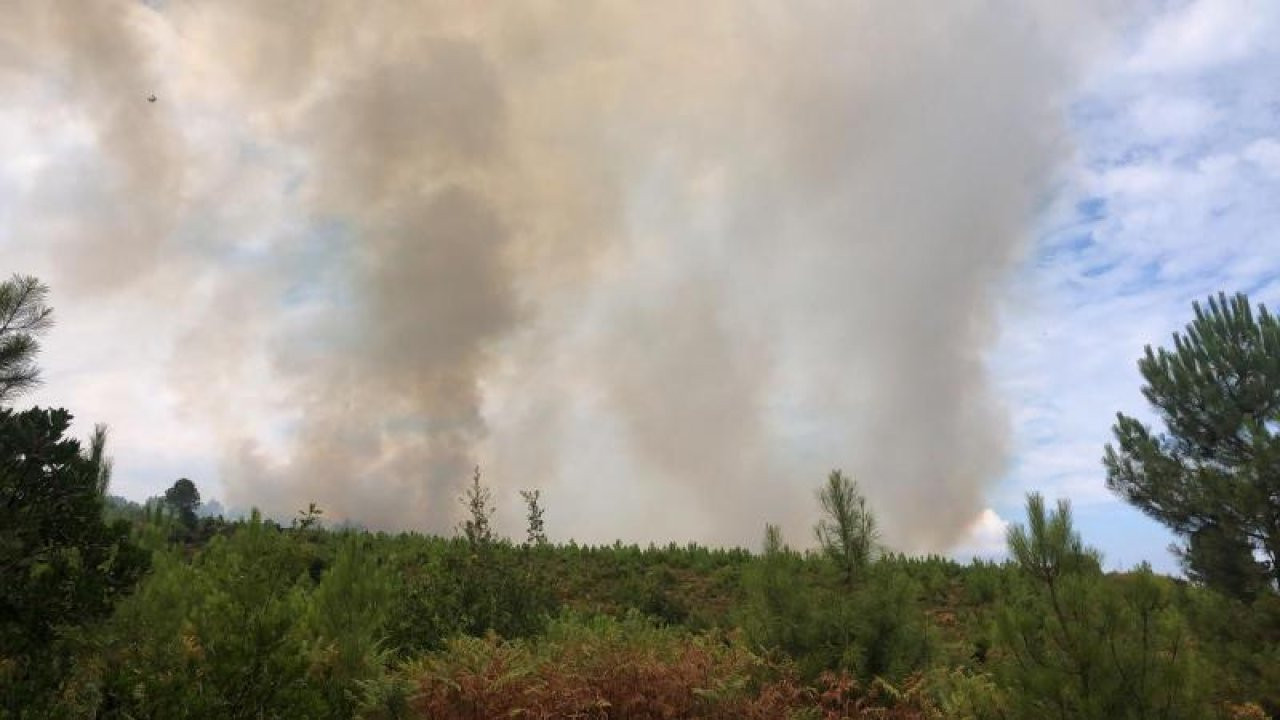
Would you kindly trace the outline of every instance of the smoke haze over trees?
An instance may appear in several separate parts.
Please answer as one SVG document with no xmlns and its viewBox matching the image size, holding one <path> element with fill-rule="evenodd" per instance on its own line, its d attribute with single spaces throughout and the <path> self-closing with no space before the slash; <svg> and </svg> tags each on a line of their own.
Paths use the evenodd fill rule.
<svg viewBox="0 0 1280 720">
<path fill-rule="evenodd" d="M 454 500 L 472 465 L 482 463 L 502 498 L 532 484 L 563 500 L 548 510 L 548 525 L 563 537 L 677 537 L 751 544 L 767 514 L 794 538 L 808 532 L 808 511 L 795 482 L 840 465 L 862 480 L 888 542 L 904 549 L 946 549 L 965 533 L 1006 464 L 1007 417 L 991 393 L 983 356 L 993 336 L 993 294 L 1022 251 L 1032 215 L 1064 150 L 1061 103 L 1097 36 L 1095 9 L 1057 4 L 831 4 L 795 13 L 736 2 L 595 7 L 357 4 L 343 1 L 95 2 L 89 7 L 18 0 L 0 30 L 0 91 L 63 108 L 75 162 L 37 164 L 10 246 L 70 299 L 104 304 L 139 333 L 138 351 L 171 358 L 162 401 L 212 435 L 226 502 L 288 516 L 299 497 L 313 498 L 333 516 L 377 527 L 447 529 L 460 521 Z M 516 529 L 519 516 L 494 519 Z"/>
<path fill-rule="evenodd" d="M 800 553 L 785 545 L 778 525 L 765 524 L 763 554 L 693 544 L 588 546 L 547 543 L 540 490 L 522 491 L 527 513 L 526 542 L 519 544 L 493 531 L 494 499 L 477 466 L 459 503 L 465 518 L 452 537 L 325 526 L 325 510 L 310 501 L 287 528 L 253 511 L 248 519 L 199 518 L 200 490 L 186 477 L 143 506 L 107 495 L 112 473 L 105 425 L 96 425 L 86 447 L 65 436 L 72 416 L 64 409 L 0 410 L 0 718 L 89 717 L 204 717 L 429 718 L 543 716 L 766 718 L 820 715 L 831 718 L 1083 718 L 1147 717 L 1258 720 L 1279 710 L 1280 596 L 1271 584 L 1235 585 L 1242 558 L 1192 532 L 1188 553 L 1192 584 L 1155 575 L 1145 563 L 1129 573 L 1102 573 L 1101 555 L 1076 532 L 1068 499 L 1048 513 L 1040 493 L 1027 495 L 1026 523 L 1007 530 L 1009 561 L 999 564 L 899 555 L 879 544 L 874 512 L 853 479 L 834 469 L 816 494 L 818 550 Z M 1222 486 L 1259 477 L 1134 473 L 1134 467 L 1178 465 L 1151 454 L 1158 445 L 1224 459 L 1190 437 L 1216 437 L 1241 414 L 1239 402 L 1204 402 L 1206 386 L 1265 402 L 1277 372 L 1264 348 L 1274 345 L 1276 326 L 1264 308 L 1255 326 L 1243 293 L 1229 307 L 1223 294 L 1175 342 L 1178 354 L 1148 352 L 1143 364 L 1150 399 L 1166 411 L 1177 440 L 1151 443 L 1144 428 L 1119 415 L 1120 452 L 1106 450 L 1113 488 L 1181 517 L 1240 518 L 1242 507 L 1221 506 Z M 1253 455 L 1271 438 L 1252 412 L 1253 446 L 1231 441 L 1233 451 Z M 1197 387 L 1188 425 L 1172 410 Z M 21 360 L 34 372 L 34 348 Z"/>
</svg>

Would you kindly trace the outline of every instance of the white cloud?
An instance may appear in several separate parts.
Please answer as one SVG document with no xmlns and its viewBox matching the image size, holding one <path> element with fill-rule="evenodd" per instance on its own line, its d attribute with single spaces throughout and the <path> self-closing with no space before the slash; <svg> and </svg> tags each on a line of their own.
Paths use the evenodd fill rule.
<svg viewBox="0 0 1280 720">
<path fill-rule="evenodd" d="M 1006 545 L 1006 533 L 1010 523 L 1003 519 L 993 508 L 985 508 L 969 527 L 968 537 L 951 552 L 951 556 L 962 561 L 975 557 L 987 559 L 997 559 L 1004 556 Z"/>
<path fill-rule="evenodd" d="M 1264 138 L 1253 142 L 1245 150 L 1243 154 L 1247 160 L 1274 178 L 1280 179 L 1280 142 L 1273 138 Z"/>
<path fill-rule="evenodd" d="M 1202 132 L 1219 118 L 1219 113 L 1206 101 L 1194 98 L 1174 96 L 1150 96 L 1141 98 L 1133 105 L 1130 111 L 1131 119 L 1139 133 L 1153 140 L 1168 140 L 1190 137 Z"/>
<path fill-rule="evenodd" d="M 1204 70 L 1223 63 L 1245 59 L 1256 48 L 1257 44 L 1274 36 L 1277 5 L 1267 0 L 1197 0 L 1178 6 L 1160 18 L 1143 37 L 1128 63 L 1129 69 L 1138 72 L 1165 73 Z"/>
</svg>

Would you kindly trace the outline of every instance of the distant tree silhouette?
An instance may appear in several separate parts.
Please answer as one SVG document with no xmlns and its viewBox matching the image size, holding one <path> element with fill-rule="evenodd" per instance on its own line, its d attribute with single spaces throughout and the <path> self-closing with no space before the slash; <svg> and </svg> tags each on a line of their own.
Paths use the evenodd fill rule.
<svg viewBox="0 0 1280 720">
<path fill-rule="evenodd" d="M 314 502 L 310 502 L 307 509 L 299 511 L 297 517 L 294 522 L 294 526 L 300 530 L 319 529 L 324 511 Z"/>
<path fill-rule="evenodd" d="M 200 505 L 200 494 L 195 484 L 187 478 L 179 478 L 164 494 L 164 502 L 177 513 L 180 523 L 189 529 L 194 527 L 197 522 L 196 512 Z"/>
</svg>

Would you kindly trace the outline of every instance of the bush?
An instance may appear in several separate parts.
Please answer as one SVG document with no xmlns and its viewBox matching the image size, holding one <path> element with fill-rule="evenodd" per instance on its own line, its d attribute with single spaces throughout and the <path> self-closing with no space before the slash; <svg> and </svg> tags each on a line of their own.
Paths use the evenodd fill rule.
<svg viewBox="0 0 1280 720">
<path fill-rule="evenodd" d="M 745 602 L 738 619 L 752 645 L 767 653 L 780 653 L 795 660 L 803 678 L 813 680 L 826 671 L 846 671 L 865 681 L 881 678 L 898 680 L 927 667 L 933 646 L 918 599 L 920 587 L 901 569 L 884 559 L 863 568 L 854 587 L 848 588 L 842 567 L 836 576 L 823 573 L 823 565 L 808 569 L 804 558 L 783 546 L 775 528 L 769 527 L 766 533 L 765 552 L 756 565 L 749 567 L 743 574 Z"/>
<path fill-rule="evenodd" d="M 973 673 L 960 669 L 948 669 L 931 672 L 927 677 L 925 684 L 943 716 L 951 720 L 995 720 L 1009 717 L 1010 706 L 1007 694 L 989 674 Z"/>
<path fill-rule="evenodd" d="M 1280 716 L 1280 596 L 1265 593 L 1251 603 L 1246 603 L 1204 588 L 1192 587 L 1187 589 L 1181 603 L 1199 640 L 1198 653 L 1203 656 L 1215 698 L 1220 701 L 1252 701 L 1273 717 Z"/>
<path fill-rule="evenodd" d="M 932 652 L 933 641 L 926 628 L 923 612 L 917 600 L 920 590 L 917 584 L 902 572 L 891 567 L 875 565 L 866 582 L 853 596 L 849 604 L 851 615 L 843 620 L 852 626 L 852 642 L 843 655 L 841 666 L 865 680 L 881 677 L 899 679 L 927 668 Z"/>
<path fill-rule="evenodd" d="M 415 553 L 411 562 L 407 563 L 404 592 L 392 611 L 388 628 L 388 643 L 404 657 L 426 650 L 440 649 L 447 638 L 459 634 L 480 636 L 492 631 L 505 638 L 525 637 L 539 633 L 557 606 L 554 596 L 531 560 L 537 548 L 516 548 L 503 541 L 474 546 L 459 539 L 435 544 Z"/>
<path fill-rule="evenodd" d="M 307 558 L 289 537 L 255 517 L 230 538 L 217 538 L 188 564 L 176 550 L 158 555 L 155 572 L 136 595 L 121 605 L 103 642 L 101 717 L 230 718 L 325 717 L 326 701 L 319 687 L 310 681 L 312 640 L 303 621 L 307 616 L 311 582 L 307 572 Z"/>
<path fill-rule="evenodd" d="M 395 578 L 380 559 L 373 556 L 367 539 L 355 533 L 344 537 L 333 565 L 325 572 L 310 598 L 307 609 L 306 624 L 311 644 L 309 678 L 312 683 L 320 687 L 330 716 L 336 718 L 353 718 L 365 684 L 377 681 L 385 671 L 387 659 L 382 641 L 391 603 L 399 589 Z"/>
<path fill-rule="evenodd" d="M 1011 694 L 1014 718 L 1040 718 L 1046 715 L 1101 720 L 1116 718 L 1197 718 L 1210 716 L 1209 706 L 1200 683 L 1204 673 L 1195 656 L 1194 645 L 1183 618 L 1171 601 L 1171 587 L 1144 567 L 1124 578 L 1106 578 L 1100 571 L 1097 553 L 1085 547 L 1072 527 L 1069 505 L 1064 501 L 1047 514 L 1039 495 L 1028 498 L 1028 530 L 1016 526 L 1009 534 L 1010 549 L 1022 572 L 1021 588 L 1004 603 L 999 619 L 1000 649 L 1003 655 L 1001 677 Z"/>
</svg>

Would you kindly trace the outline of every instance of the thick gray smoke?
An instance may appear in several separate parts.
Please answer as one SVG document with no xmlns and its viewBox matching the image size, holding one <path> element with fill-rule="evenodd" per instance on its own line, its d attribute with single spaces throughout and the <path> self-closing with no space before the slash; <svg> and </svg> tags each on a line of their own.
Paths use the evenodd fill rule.
<svg viewBox="0 0 1280 720">
<path fill-rule="evenodd" d="M 333 516 L 388 528 L 448 529 L 473 463 L 499 491 L 508 528 L 518 524 L 514 488 L 544 487 L 554 536 L 585 538 L 684 539 L 753 544 L 765 521 L 781 522 L 795 540 L 805 537 L 815 513 L 813 490 L 832 466 L 853 472 L 882 516 L 889 543 L 906 550 L 942 550 L 961 537 L 1004 468 L 1008 427 L 984 371 L 996 293 L 1018 255 L 1060 153 L 1061 106 L 1089 18 L 1020 2 L 362 3 L 345 0 L 206 0 L 58 2 L 21 2 L 0 42 L 0 69 L 65 79 L 118 182 L 109 214 L 69 223 L 76 271 L 55 279 L 88 290 L 168 287 L 179 322 L 170 379 L 191 422 L 207 423 L 218 439 L 228 502 L 287 514 L 313 500 Z M 189 289 L 146 279 L 151 266 L 189 273 Z"/>
</svg>

